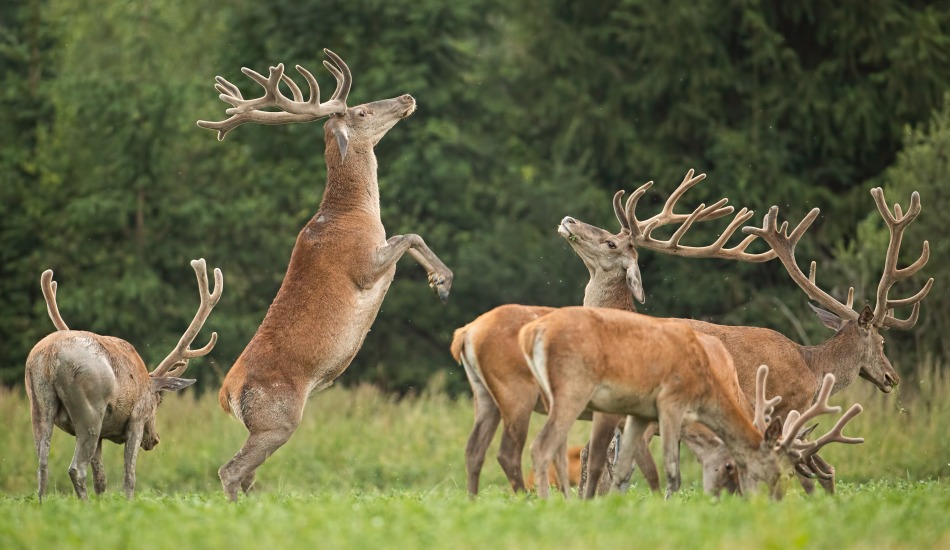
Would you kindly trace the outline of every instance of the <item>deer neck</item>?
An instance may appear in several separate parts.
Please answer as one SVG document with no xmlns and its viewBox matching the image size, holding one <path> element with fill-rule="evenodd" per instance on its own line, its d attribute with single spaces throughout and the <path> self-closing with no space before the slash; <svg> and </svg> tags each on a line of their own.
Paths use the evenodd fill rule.
<svg viewBox="0 0 950 550">
<path fill-rule="evenodd" d="M 865 360 L 860 352 L 859 337 L 854 326 L 846 326 L 826 341 L 816 346 L 806 346 L 802 348 L 802 355 L 805 362 L 815 377 L 816 381 L 820 381 L 827 372 L 835 375 L 835 384 L 831 393 L 836 393 L 851 384 L 857 377 Z"/>
<path fill-rule="evenodd" d="M 618 274 L 597 270 L 591 270 L 591 277 L 585 289 L 583 305 L 589 307 L 598 307 L 611 308 L 635 312 L 632 293 L 627 285 L 625 273 Z"/>
<path fill-rule="evenodd" d="M 345 159 L 341 160 L 336 140 L 328 140 L 325 153 L 327 168 L 327 183 L 320 206 L 320 211 L 344 212 L 363 211 L 380 218 L 380 205 L 377 175 L 377 161 L 372 147 L 360 147 L 351 145 Z"/>
<path fill-rule="evenodd" d="M 763 435 L 759 432 L 741 406 L 732 399 L 724 392 L 709 392 L 707 402 L 700 411 L 700 421 L 708 427 L 720 437 L 739 465 L 743 466 L 753 459 L 753 455 L 758 449 L 763 439 Z"/>
</svg>

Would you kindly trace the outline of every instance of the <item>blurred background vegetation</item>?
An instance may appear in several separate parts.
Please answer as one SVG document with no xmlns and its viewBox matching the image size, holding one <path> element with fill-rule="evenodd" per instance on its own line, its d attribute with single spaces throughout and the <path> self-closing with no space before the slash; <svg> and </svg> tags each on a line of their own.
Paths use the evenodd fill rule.
<svg viewBox="0 0 950 550">
<path fill-rule="evenodd" d="M 657 181 L 643 210 L 657 208 L 691 166 L 710 177 L 683 200 L 683 209 L 723 196 L 757 211 L 755 222 L 775 203 L 793 223 L 816 205 L 823 213 L 799 247 L 799 263 L 819 260 L 819 284 L 840 298 L 856 285 L 856 306 L 873 299 L 888 236 L 868 190 L 881 184 L 889 201 L 907 205 L 913 189 L 923 197 L 923 213 L 906 234 L 903 262 L 915 260 L 923 239 L 932 238 L 933 256 L 924 271 L 894 293 L 914 291 L 931 275 L 937 280 L 914 331 L 888 336 L 888 354 L 904 374 L 924 357 L 946 358 L 950 325 L 950 244 L 937 235 L 950 200 L 946 176 L 950 161 L 950 4 L 908 0 L 840 2 L 606 0 L 602 2 L 465 0 L 186 1 L 17 0 L 0 4 L 0 383 L 21 385 L 24 358 L 34 343 L 52 330 L 38 284 L 40 271 L 52 267 L 60 284 L 59 305 L 69 326 L 122 337 L 133 343 L 151 366 L 169 351 L 195 311 L 197 299 L 190 259 L 202 256 L 225 273 L 227 291 L 207 327 L 222 336 L 211 361 L 192 367 L 201 387 L 212 389 L 252 336 L 280 285 L 297 232 L 315 212 L 325 180 L 321 123 L 277 127 L 243 126 L 222 143 L 194 121 L 226 118 L 212 81 L 221 74 L 255 97 L 256 85 L 238 72 L 243 65 L 261 72 L 277 62 L 307 66 L 328 89 L 333 80 L 320 67 L 325 46 L 341 54 L 355 73 L 351 104 L 411 93 L 420 102 L 417 114 L 394 129 L 377 147 L 384 224 L 390 234 L 418 232 L 457 275 L 452 297 L 445 308 L 430 294 L 421 267 L 404 260 L 366 344 L 340 383 L 370 382 L 386 391 L 409 392 L 440 371 L 452 392 L 468 386 L 447 352 L 452 331 L 488 309 L 509 302 L 563 305 L 580 303 L 588 273 L 553 228 L 565 214 L 617 230 L 609 199 L 615 191 Z M 670 258 L 644 251 L 640 258 L 647 294 L 645 313 L 770 326 L 804 343 L 817 343 L 830 335 L 806 308 L 806 299 L 776 262 L 754 265 Z M 691 230 L 695 244 L 712 240 L 725 222 Z"/>
</svg>

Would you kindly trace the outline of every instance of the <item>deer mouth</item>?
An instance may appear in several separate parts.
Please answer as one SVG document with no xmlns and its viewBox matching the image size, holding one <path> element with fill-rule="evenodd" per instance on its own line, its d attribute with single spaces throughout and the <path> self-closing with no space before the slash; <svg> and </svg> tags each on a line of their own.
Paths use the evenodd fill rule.
<svg viewBox="0 0 950 550">
<path fill-rule="evenodd" d="M 571 230 L 570 225 L 576 223 L 574 219 L 567 215 L 561 222 L 557 228 L 558 233 L 563 237 L 573 242 L 578 238 Z"/>
<path fill-rule="evenodd" d="M 859 376 L 871 382 L 883 393 L 890 393 L 895 385 L 896 385 L 889 375 L 885 375 L 883 381 L 871 375 L 862 368 L 859 372 Z"/>
</svg>

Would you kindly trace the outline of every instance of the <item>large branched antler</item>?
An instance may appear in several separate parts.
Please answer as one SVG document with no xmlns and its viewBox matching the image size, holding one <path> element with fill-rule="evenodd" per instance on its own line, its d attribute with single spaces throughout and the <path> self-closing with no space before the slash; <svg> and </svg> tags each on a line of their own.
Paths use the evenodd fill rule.
<svg viewBox="0 0 950 550">
<path fill-rule="evenodd" d="M 831 430 L 814 441 L 805 441 L 804 438 L 812 429 L 802 431 L 803 427 L 811 420 L 823 414 L 838 414 L 841 410 L 841 406 L 829 406 L 828 401 L 835 382 L 835 376 L 829 372 L 824 377 L 814 404 L 802 413 L 794 410 L 789 412 L 785 420 L 780 446 L 796 460 L 796 469 L 805 476 L 809 470 L 822 476 L 829 474 L 830 466 L 821 459 L 820 464 L 816 453 L 828 443 L 837 442 L 847 444 L 856 444 L 863 443 L 865 439 L 845 436 L 842 432 L 845 425 L 864 410 L 860 404 L 853 404 L 845 414 L 841 416 Z"/>
<path fill-rule="evenodd" d="M 723 198 L 709 206 L 701 204 L 689 214 L 675 214 L 674 210 L 676 203 L 687 191 L 705 178 L 705 174 L 694 175 L 694 170 L 690 169 L 677 189 L 669 196 L 660 213 L 642 221 L 636 218 L 636 209 L 639 201 L 652 185 L 652 181 L 645 183 L 630 195 L 625 206 L 621 207 L 622 190 L 614 195 L 614 209 L 621 226 L 630 232 L 632 241 L 635 246 L 649 249 L 668 254 L 689 257 L 716 258 L 739 260 L 756 263 L 771 260 L 776 256 L 772 250 L 762 253 L 749 253 L 744 251 L 757 237 L 751 236 L 746 238 L 739 244 L 731 248 L 724 248 L 727 242 L 739 227 L 754 215 L 753 211 L 743 207 L 714 243 L 704 246 L 689 246 L 681 244 L 681 240 L 695 222 L 713 220 L 729 215 L 735 210 L 732 206 L 726 206 L 728 199 Z M 658 228 L 670 224 L 680 224 L 669 239 L 661 240 L 653 237 L 652 232 Z"/>
<path fill-rule="evenodd" d="M 780 228 L 778 224 L 778 207 L 773 205 L 765 217 L 761 228 L 749 227 L 743 228 L 743 232 L 755 236 L 761 237 L 773 250 L 795 283 L 805 291 L 806 295 L 842 319 L 858 319 L 858 313 L 853 310 L 851 306 L 853 299 L 853 287 L 849 291 L 849 297 L 847 305 L 842 303 L 816 285 L 816 262 L 811 262 L 809 276 L 805 275 L 798 266 L 795 257 L 795 247 L 805 232 L 815 220 L 820 212 L 818 208 L 812 209 L 792 232 L 788 233 L 788 221 L 783 222 Z"/>
<path fill-rule="evenodd" d="M 326 103 L 321 103 L 319 86 L 314 76 L 302 66 L 296 64 L 296 69 L 308 82 L 310 89 L 309 99 L 305 102 L 300 88 L 284 72 L 283 62 L 269 69 L 268 78 L 247 67 L 242 68 L 242 72 L 261 85 L 266 93 L 257 99 L 244 99 L 238 87 L 220 76 L 216 76 L 215 88 L 220 92 L 219 98 L 233 106 L 225 111 L 232 117 L 220 122 L 206 121 L 197 121 L 199 127 L 218 131 L 218 139 L 223 140 L 227 133 L 239 125 L 249 122 L 271 125 L 310 121 L 334 114 L 346 113 L 346 100 L 352 84 L 352 75 L 350 70 L 340 57 L 328 49 L 323 49 L 332 62 L 324 60 L 323 64 L 336 78 L 337 86 L 331 98 Z M 293 100 L 286 97 L 279 88 L 282 81 L 291 89 Z M 282 111 L 264 111 L 259 109 L 268 107 L 276 107 Z"/>
<path fill-rule="evenodd" d="M 933 285 L 934 279 L 930 278 L 919 292 L 910 297 L 891 301 L 887 296 L 894 284 L 915 274 L 928 262 L 930 253 L 928 240 L 924 240 L 922 254 L 915 262 L 904 268 L 897 268 L 897 262 L 904 230 L 917 217 L 921 208 L 919 195 L 916 191 L 912 193 L 910 206 L 906 215 L 902 214 L 902 209 L 898 203 L 894 203 L 894 215 L 891 214 L 884 198 L 882 189 L 878 187 L 870 190 L 879 211 L 889 229 L 890 238 L 886 254 L 884 270 L 877 291 L 873 322 L 876 326 L 886 328 L 909 329 L 915 325 L 919 316 L 920 302 L 927 296 Z M 906 319 L 898 319 L 892 315 L 893 308 L 909 306 L 913 306 L 912 314 Z"/>
<path fill-rule="evenodd" d="M 191 265 L 196 273 L 199 289 L 200 305 L 194 318 L 174 349 L 159 365 L 150 375 L 154 377 L 165 377 L 180 376 L 187 367 L 189 359 L 206 355 L 215 347 L 217 339 L 217 333 L 213 332 L 208 344 L 197 350 L 189 349 L 192 343 L 220 298 L 223 291 L 223 276 L 220 269 L 214 268 L 215 288 L 210 293 L 205 259 L 192 260 Z"/>
</svg>

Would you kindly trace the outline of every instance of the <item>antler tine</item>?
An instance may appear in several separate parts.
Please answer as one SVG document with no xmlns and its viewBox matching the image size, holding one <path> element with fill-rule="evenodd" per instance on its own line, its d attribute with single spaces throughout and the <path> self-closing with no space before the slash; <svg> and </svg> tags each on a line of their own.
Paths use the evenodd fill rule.
<svg viewBox="0 0 950 550">
<path fill-rule="evenodd" d="M 822 414 L 837 414 L 842 409 L 838 406 L 829 406 L 828 401 L 835 382 L 835 376 L 828 372 L 823 379 L 819 392 L 814 404 L 800 414 L 795 411 L 790 412 L 787 416 L 783 431 L 781 444 L 784 449 L 791 450 L 796 441 L 798 441 L 798 434 L 806 423 L 810 420 Z"/>
<path fill-rule="evenodd" d="M 209 291 L 206 263 L 203 259 L 192 260 L 191 265 L 196 274 L 199 289 L 200 305 L 194 318 L 174 349 L 159 365 L 150 375 L 154 377 L 173 376 L 180 375 L 187 367 L 189 359 L 206 355 L 212 350 L 217 341 L 217 332 L 213 333 L 208 344 L 196 350 L 190 349 L 192 343 L 220 298 L 223 291 L 223 275 L 220 269 L 214 268 L 215 287 L 213 291 Z"/>
<path fill-rule="evenodd" d="M 70 330 L 60 315 L 56 299 L 57 282 L 53 280 L 53 272 L 50 268 L 41 273 L 41 289 L 45 299 L 47 307 L 47 311 L 57 331 Z"/>
<path fill-rule="evenodd" d="M 621 200 L 626 191 L 620 190 L 613 196 L 613 205 L 615 214 L 620 224 L 622 229 L 630 230 L 630 223 L 627 217 L 621 201 Z"/>
<path fill-rule="evenodd" d="M 742 229 L 744 233 L 760 237 L 770 246 L 793 280 L 806 294 L 810 299 L 817 302 L 843 319 L 856 319 L 859 315 L 853 309 L 840 302 L 817 286 L 814 280 L 816 268 L 812 267 L 807 277 L 798 266 L 795 257 L 795 247 L 801 238 L 817 217 L 820 212 L 819 208 L 813 208 L 791 232 L 787 231 L 787 222 L 783 223 L 780 229 L 778 223 L 778 206 L 772 206 L 765 217 L 761 228 L 747 226 Z"/>
<path fill-rule="evenodd" d="M 346 63 L 335 53 L 328 49 L 324 48 L 325 53 L 342 73 L 342 80 L 338 75 L 338 73 L 333 71 L 338 81 L 338 85 L 331 99 L 341 101 L 345 106 L 352 83 L 352 74 Z"/>
<path fill-rule="evenodd" d="M 625 208 L 625 216 L 632 235 L 636 237 L 642 236 L 642 228 L 641 223 L 637 220 L 635 212 L 638 203 L 640 199 L 653 184 L 654 182 L 651 180 L 642 185 L 631 194 L 627 201 Z"/>
<path fill-rule="evenodd" d="M 930 254 L 929 242 L 924 240 L 922 254 L 915 262 L 904 268 L 897 268 L 898 258 L 904 231 L 908 225 L 914 221 L 921 209 L 919 193 L 914 191 L 911 196 L 911 203 L 907 213 L 903 214 L 899 204 L 895 203 L 893 216 L 890 212 L 884 197 L 882 187 L 871 189 L 872 196 L 881 215 L 889 229 L 890 237 L 885 259 L 884 268 L 877 292 L 873 320 L 876 326 L 890 328 L 909 329 L 915 325 L 919 314 L 919 303 L 928 295 L 934 279 L 929 280 L 919 292 L 908 298 L 889 301 L 888 294 L 894 284 L 915 274 L 928 262 Z M 913 304 L 914 308 L 909 318 L 901 320 L 894 317 L 889 310 Z"/>
<path fill-rule="evenodd" d="M 766 399 L 766 384 L 768 372 L 768 367 L 765 365 L 760 365 L 756 374 L 756 393 L 754 409 L 754 418 L 753 423 L 758 430 L 764 434 L 771 419 L 770 418 L 775 406 L 781 402 L 782 396 L 777 396 L 770 399 Z"/>
<path fill-rule="evenodd" d="M 334 95 L 326 103 L 320 103 L 320 93 L 319 86 L 313 74 L 300 65 L 296 65 L 297 70 L 307 80 L 310 90 L 309 100 L 305 101 L 299 88 L 285 72 L 283 63 L 269 68 L 269 75 L 266 77 L 249 68 L 242 68 L 242 72 L 264 88 L 264 95 L 258 98 L 249 100 L 244 99 L 237 87 L 222 77 L 217 76 L 215 88 L 220 92 L 219 98 L 233 106 L 225 111 L 231 117 L 223 121 L 197 121 L 199 127 L 218 131 L 218 139 L 223 140 L 227 133 L 239 125 L 249 122 L 271 125 L 310 121 L 334 114 L 346 113 L 345 101 L 352 81 L 350 70 L 341 59 L 327 50 L 336 65 L 325 63 L 338 82 Z M 291 90 L 294 99 L 287 98 L 281 91 L 279 85 L 283 81 Z M 259 110 L 267 107 L 277 107 L 281 112 Z"/>
<path fill-rule="evenodd" d="M 859 444 L 864 442 L 864 439 L 860 437 L 849 437 L 842 434 L 843 427 L 864 410 L 860 404 L 854 403 L 845 414 L 841 416 L 831 430 L 816 440 L 808 442 L 799 440 L 795 445 L 796 450 L 802 453 L 802 457 L 806 458 L 815 454 L 823 447 L 829 443 L 836 442 L 847 444 Z"/>
</svg>

